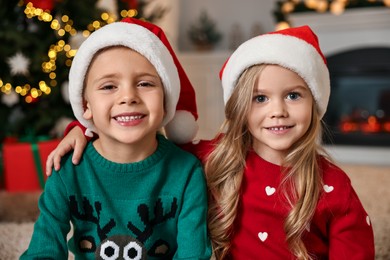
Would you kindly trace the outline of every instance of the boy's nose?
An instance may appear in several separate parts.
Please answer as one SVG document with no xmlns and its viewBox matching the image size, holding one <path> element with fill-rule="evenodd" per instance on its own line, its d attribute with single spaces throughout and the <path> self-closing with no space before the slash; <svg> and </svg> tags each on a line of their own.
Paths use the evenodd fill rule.
<svg viewBox="0 0 390 260">
<path fill-rule="evenodd" d="M 139 98 L 136 91 L 134 89 L 130 88 L 127 88 L 125 89 L 119 93 L 119 99 L 121 104 L 135 104 L 139 102 Z"/>
</svg>

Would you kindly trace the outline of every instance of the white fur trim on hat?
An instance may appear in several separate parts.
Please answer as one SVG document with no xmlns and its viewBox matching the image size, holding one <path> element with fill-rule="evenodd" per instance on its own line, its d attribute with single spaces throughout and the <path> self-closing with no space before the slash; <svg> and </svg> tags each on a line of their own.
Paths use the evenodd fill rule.
<svg viewBox="0 0 390 260">
<path fill-rule="evenodd" d="M 320 118 L 325 114 L 330 94 L 330 81 L 328 69 L 322 57 L 316 49 L 309 43 L 297 37 L 274 33 L 276 34 L 267 34 L 255 37 L 243 43 L 232 55 L 227 62 L 223 71 L 222 77 L 222 83 L 224 94 L 224 100 L 225 104 L 229 99 L 238 80 L 245 69 L 257 64 L 273 64 L 282 66 L 295 72 L 304 79 L 311 91 L 320 111 Z"/>
<path fill-rule="evenodd" d="M 189 111 L 183 110 L 178 110 L 175 115 L 173 119 L 165 126 L 165 132 L 168 138 L 172 141 L 177 144 L 185 144 L 193 140 L 197 133 L 198 129 L 198 125 L 193 115 Z"/>
<path fill-rule="evenodd" d="M 91 61 L 96 52 L 106 47 L 115 46 L 123 46 L 128 47 L 136 51 L 145 57 L 155 68 L 161 79 L 164 86 L 166 116 L 163 118 L 162 126 L 165 126 L 174 116 L 180 92 L 180 81 L 178 72 L 173 59 L 168 49 L 158 37 L 146 28 L 136 24 L 124 22 L 116 22 L 107 25 L 99 29 L 90 35 L 83 43 L 77 52 L 73 60 L 69 75 L 69 97 L 75 117 L 83 125 L 90 131 L 96 132 L 92 121 L 83 118 L 84 109 L 83 106 L 83 87 L 85 76 Z"/>
</svg>

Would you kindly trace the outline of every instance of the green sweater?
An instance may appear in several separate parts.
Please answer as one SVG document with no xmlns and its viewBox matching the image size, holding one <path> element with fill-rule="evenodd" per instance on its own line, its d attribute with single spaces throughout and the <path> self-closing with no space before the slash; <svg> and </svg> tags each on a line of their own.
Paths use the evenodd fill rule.
<svg viewBox="0 0 390 260">
<path fill-rule="evenodd" d="M 124 254 L 134 259 L 210 259 L 211 248 L 207 233 L 206 217 L 207 211 L 207 191 L 201 164 L 194 156 L 182 150 L 158 134 L 158 146 L 156 152 L 141 162 L 125 164 L 114 163 L 103 158 L 95 149 L 91 141 L 87 146 L 79 165 L 74 166 L 71 161 L 71 154 L 64 157 L 60 171 L 55 171 L 47 181 L 39 202 L 40 215 L 36 223 L 29 247 L 20 259 L 68 259 L 68 249 L 74 254 L 76 259 L 95 259 L 95 251 L 98 258 L 118 255 L 121 260 Z M 67 235 L 71 228 L 70 222 L 74 228 L 71 239 L 67 242 Z"/>
</svg>

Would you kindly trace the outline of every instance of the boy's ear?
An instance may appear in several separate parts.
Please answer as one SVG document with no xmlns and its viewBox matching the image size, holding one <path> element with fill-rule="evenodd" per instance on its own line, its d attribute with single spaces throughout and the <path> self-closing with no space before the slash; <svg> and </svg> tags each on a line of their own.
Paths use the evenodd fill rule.
<svg viewBox="0 0 390 260">
<path fill-rule="evenodd" d="M 86 101 L 85 100 L 83 105 L 84 109 L 83 118 L 87 120 L 91 120 L 92 118 L 92 112 L 90 108 L 89 102 Z"/>
</svg>

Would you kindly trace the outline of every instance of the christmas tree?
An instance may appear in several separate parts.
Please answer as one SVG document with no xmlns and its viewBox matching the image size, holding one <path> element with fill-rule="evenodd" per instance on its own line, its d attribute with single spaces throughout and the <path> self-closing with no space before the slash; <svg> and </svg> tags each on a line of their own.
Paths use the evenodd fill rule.
<svg viewBox="0 0 390 260">
<path fill-rule="evenodd" d="M 67 89 L 68 72 L 73 58 L 81 42 L 92 32 L 111 22 L 117 21 L 125 17 L 133 17 L 145 19 L 152 22 L 162 17 L 165 10 L 157 6 L 146 15 L 145 11 L 147 6 L 151 1 L 122 0 L 112 1 L 111 5 L 115 5 L 116 13 L 100 7 L 98 0 L 44 0 L 16 1 L 0 0 L 0 14 L 2 18 L 0 22 L 0 40 L 1 44 L 0 53 L 0 115 L 1 119 L 0 132 L 0 144 L 7 137 L 14 137 L 20 140 L 37 140 L 41 137 L 55 137 L 55 129 L 64 119 L 66 123 L 74 117 L 68 100 Z"/>
<path fill-rule="evenodd" d="M 221 40 L 222 34 L 219 32 L 215 23 L 208 15 L 207 10 L 202 10 L 201 14 L 196 22 L 190 26 L 188 33 L 190 40 L 194 43 L 197 48 L 201 50 L 206 48 L 206 50 L 211 48 Z"/>
</svg>

